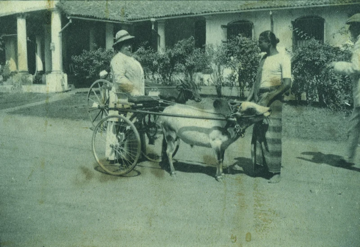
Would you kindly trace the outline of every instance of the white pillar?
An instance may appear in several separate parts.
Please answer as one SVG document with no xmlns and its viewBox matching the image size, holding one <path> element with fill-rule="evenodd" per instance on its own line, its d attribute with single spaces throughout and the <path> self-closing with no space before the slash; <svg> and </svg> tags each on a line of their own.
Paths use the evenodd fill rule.
<svg viewBox="0 0 360 247">
<path fill-rule="evenodd" d="M 68 57 L 67 49 L 68 45 L 68 38 L 69 36 L 67 32 L 66 31 L 61 33 L 62 37 L 61 35 L 62 49 L 62 62 L 63 66 L 67 66 L 67 68 L 66 69 L 62 68 L 64 70 L 62 71 L 67 71 L 68 67 Z"/>
<path fill-rule="evenodd" d="M 92 26 L 89 31 L 89 50 L 91 51 L 95 50 L 96 45 L 95 36 L 95 30 Z"/>
<path fill-rule="evenodd" d="M 6 37 L 5 42 L 5 54 L 6 60 L 9 66 L 9 70 L 12 71 L 10 72 L 17 71 L 16 54 L 16 37 L 14 36 L 9 36 L 11 37 Z"/>
<path fill-rule="evenodd" d="M 18 71 L 21 73 L 28 73 L 28 69 L 27 48 L 27 43 L 26 24 L 26 20 L 25 15 L 18 15 L 17 18 L 17 43 L 18 67 Z"/>
<path fill-rule="evenodd" d="M 61 24 L 61 17 L 60 13 L 57 9 L 52 11 L 51 26 L 51 44 L 50 44 L 52 67 L 52 72 L 46 75 L 46 92 L 61 92 L 69 89 L 68 88 L 67 75 L 62 72 L 62 45 Z"/>
<path fill-rule="evenodd" d="M 112 48 L 112 46 L 114 42 L 114 33 L 113 35 L 114 25 L 111 23 L 106 23 L 106 33 L 105 38 L 106 48 L 107 50 Z"/>
<path fill-rule="evenodd" d="M 43 65 L 42 56 L 42 52 L 41 48 L 42 50 L 41 36 L 37 35 L 36 38 L 36 71 L 39 72 L 43 71 Z"/>
<path fill-rule="evenodd" d="M 45 73 L 49 73 L 52 71 L 51 60 L 52 62 L 51 55 L 50 45 L 51 41 L 51 29 L 50 25 L 44 25 L 44 38 L 45 36 L 44 43 L 44 54 L 45 60 L 44 58 L 45 64 Z"/>
<path fill-rule="evenodd" d="M 158 46 L 158 51 L 160 52 L 164 52 L 166 47 L 165 40 L 165 21 L 158 21 L 158 33 L 159 37 Z"/>
<path fill-rule="evenodd" d="M 51 27 L 51 44 L 50 46 L 52 58 L 52 72 L 58 73 L 62 72 L 62 47 L 60 31 L 61 31 L 61 16 L 58 10 L 54 10 L 53 12 L 52 10 Z"/>
</svg>

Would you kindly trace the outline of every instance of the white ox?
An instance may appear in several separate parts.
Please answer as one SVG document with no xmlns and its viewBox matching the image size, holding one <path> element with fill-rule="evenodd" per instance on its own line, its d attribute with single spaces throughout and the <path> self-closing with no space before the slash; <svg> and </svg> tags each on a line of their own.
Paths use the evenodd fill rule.
<svg viewBox="0 0 360 247">
<path fill-rule="evenodd" d="M 261 106 L 251 102 L 238 102 L 233 107 L 226 100 L 214 100 L 214 109 L 210 110 L 205 110 L 185 105 L 176 104 L 165 108 L 162 113 L 172 115 L 183 115 L 196 117 L 196 119 L 182 117 L 160 116 L 160 123 L 162 127 L 164 135 L 163 149 L 167 149 L 163 151 L 163 156 L 166 155 L 169 162 L 171 175 L 175 175 L 172 157 L 179 139 L 190 145 L 201 146 L 211 148 L 215 151 L 217 161 L 216 179 L 221 181 L 223 173 L 223 164 L 224 154 L 229 145 L 236 141 L 241 136 L 243 136 L 245 129 L 256 122 L 261 121 L 270 115 L 270 108 Z"/>
</svg>

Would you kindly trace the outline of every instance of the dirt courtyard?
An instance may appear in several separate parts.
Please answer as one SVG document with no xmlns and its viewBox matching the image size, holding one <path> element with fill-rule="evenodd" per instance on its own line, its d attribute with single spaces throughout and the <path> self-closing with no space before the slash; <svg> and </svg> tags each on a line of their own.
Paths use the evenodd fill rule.
<svg viewBox="0 0 360 247">
<path fill-rule="evenodd" d="M 10 115 L 2 111 L 0 115 L 0 151 L 2 168 L 0 175 L 0 246 L 261 246 L 312 246 L 317 247 L 360 246 L 360 195 L 359 190 L 360 172 L 359 161 L 351 170 L 337 167 L 336 162 L 344 147 L 344 142 L 312 141 L 285 137 L 283 144 L 283 158 L 282 181 L 277 184 L 268 184 L 266 178 L 249 176 L 246 171 L 250 164 L 250 143 L 251 131 L 247 132 L 245 138 L 237 140 L 226 152 L 225 164 L 234 168 L 225 171 L 226 175 L 222 183 L 215 181 L 215 159 L 210 149 L 182 145 L 176 156 L 180 161 L 174 165 L 178 175 L 174 179 L 156 163 L 141 162 L 128 177 L 110 176 L 99 172 L 91 151 L 91 140 L 92 132 L 88 121 Z"/>
</svg>

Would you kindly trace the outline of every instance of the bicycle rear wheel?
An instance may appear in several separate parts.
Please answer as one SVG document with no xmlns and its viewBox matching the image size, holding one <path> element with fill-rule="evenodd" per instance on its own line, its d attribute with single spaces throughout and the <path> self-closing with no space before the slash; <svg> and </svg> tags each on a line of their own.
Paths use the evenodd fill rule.
<svg viewBox="0 0 360 247">
<path fill-rule="evenodd" d="M 109 108 L 109 92 L 112 86 L 112 83 L 108 81 L 103 79 L 99 79 L 94 82 L 90 87 L 87 96 L 87 109 L 90 120 L 94 128 L 100 120 L 108 116 Z"/>
</svg>

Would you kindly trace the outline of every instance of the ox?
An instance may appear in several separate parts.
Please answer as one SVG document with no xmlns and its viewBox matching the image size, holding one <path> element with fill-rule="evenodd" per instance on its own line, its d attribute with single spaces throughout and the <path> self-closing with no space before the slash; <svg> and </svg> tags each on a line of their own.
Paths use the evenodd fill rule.
<svg viewBox="0 0 360 247">
<path fill-rule="evenodd" d="M 238 102 L 231 104 L 224 100 L 215 100 L 213 104 L 214 108 L 210 110 L 205 110 L 185 105 L 176 104 L 165 108 L 163 112 L 166 116 L 161 116 L 159 120 L 164 134 L 163 151 L 163 157 L 169 161 L 171 175 L 175 175 L 172 156 L 180 139 L 190 145 L 201 146 L 211 148 L 215 151 L 217 161 L 217 167 L 215 176 L 218 181 L 222 179 L 223 173 L 223 162 L 225 150 L 241 136 L 243 136 L 246 128 L 255 123 L 261 121 L 270 115 L 270 108 L 261 106 L 251 102 Z M 171 117 L 171 115 L 177 115 L 192 116 L 199 119 L 191 119 L 183 117 Z"/>
</svg>

